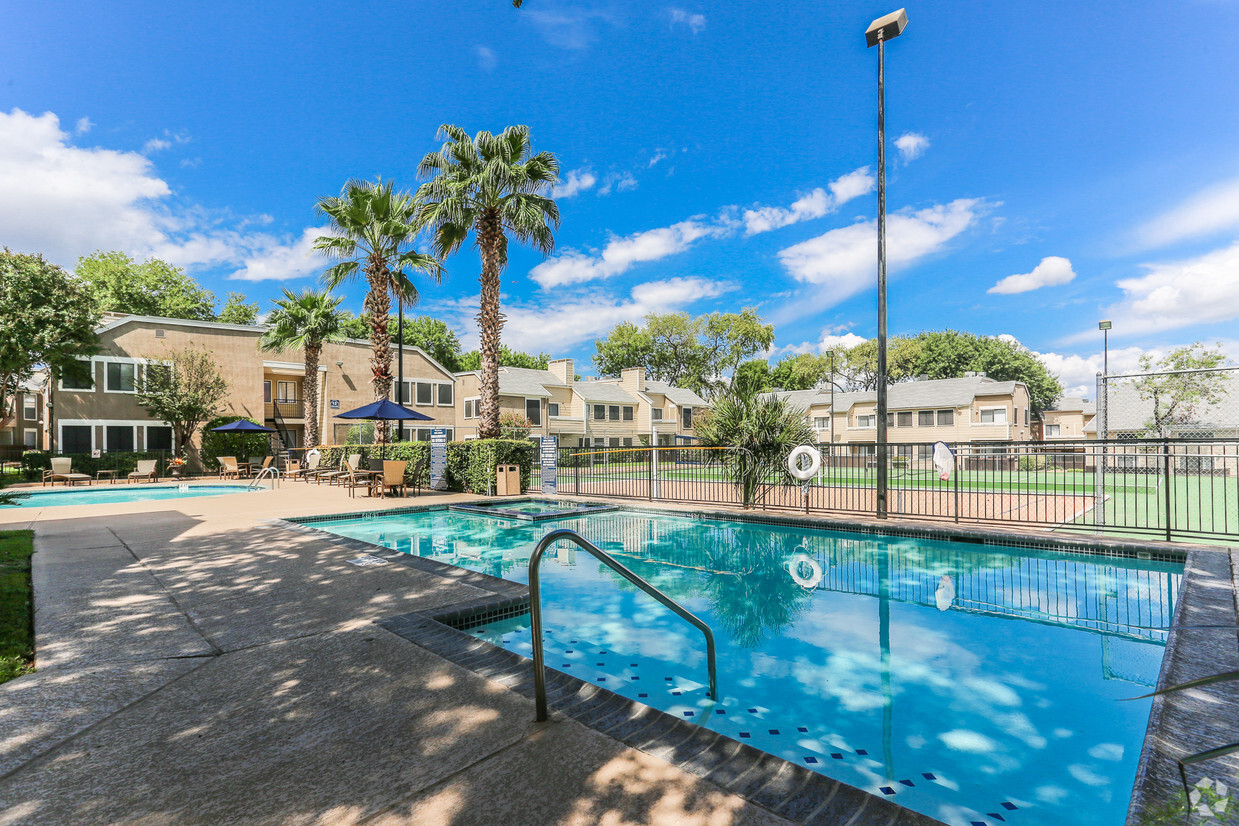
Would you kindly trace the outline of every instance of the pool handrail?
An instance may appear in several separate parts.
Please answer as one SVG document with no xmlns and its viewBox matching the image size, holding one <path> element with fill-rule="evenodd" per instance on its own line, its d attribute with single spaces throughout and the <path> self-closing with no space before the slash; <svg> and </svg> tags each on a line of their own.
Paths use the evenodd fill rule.
<svg viewBox="0 0 1239 826">
<path fill-rule="evenodd" d="M 259 485 L 263 478 L 270 478 L 272 481 L 271 488 L 274 489 L 279 486 L 280 474 L 279 469 L 269 465 L 262 468 L 256 476 L 251 480 L 247 486 L 247 490 L 255 490 Z"/>
<path fill-rule="evenodd" d="M 718 701 L 715 640 L 709 626 L 666 594 L 573 530 L 557 529 L 542 537 L 530 558 L 528 573 L 536 710 L 536 721 L 545 721 L 548 715 L 542 629 L 539 565 L 545 550 L 555 542 L 562 539 L 571 541 L 635 585 L 670 610 L 700 630 L 705 635 L 708 662 L 709 698 Z"/>
</svg>

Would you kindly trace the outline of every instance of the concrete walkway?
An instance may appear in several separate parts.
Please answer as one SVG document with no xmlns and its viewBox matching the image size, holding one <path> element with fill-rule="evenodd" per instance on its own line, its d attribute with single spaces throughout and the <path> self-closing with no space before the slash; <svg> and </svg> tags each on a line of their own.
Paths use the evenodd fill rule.
<svg viewBox="0 0 1239 826">
<path fill-rule="evenodd" d="M 482 592 L 468 585 L 398 565 L 356 567 L 346 562 L 357 553 L 312 536 L 264 525 L 264 519 L 390 506 L 390 502 L 348 498 L 340 489 L 292 483 L 277 491 L 163 502 L 0 511 L 0 529 L 34 527 L 37 672 L 0 686 L 0 825 L 101 823 L 442 824 L 780 824 L 788 822 L 704 780 L 562 717 L 534 725 L 531 701 L 373 625 L 376 619 L 462 601 Z"/>
</svg>

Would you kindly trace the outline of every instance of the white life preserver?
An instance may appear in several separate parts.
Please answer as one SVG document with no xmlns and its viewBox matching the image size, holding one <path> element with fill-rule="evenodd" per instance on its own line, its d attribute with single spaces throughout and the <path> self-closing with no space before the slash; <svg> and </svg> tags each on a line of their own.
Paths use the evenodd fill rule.
<svg viewBox="0 0 1239 826">
<path fill-rule="evenodd" d="M 805 444 L 792 450 L 789 454 L 787 460 L 787 467 L 790 474 L 802 481 L 807 481 L 816 475 L 821 465 L 821 456 L 818 450 Z M 810 463 L 807 469 L 800 467 L 799 458 L 807 455 Z"/>
<path fill-rule="evenodd" d="M 787 564 L 788 573 L 795 582 L 802 587 L 808 589 L 816 588 L 822 579 L 823 573 L 821 566 L 810 555 L 799 553 L 793 556 Z M 808 566 L 809 573 L 806 577 L 800 573 L 801 566 Z"/>
</svg>

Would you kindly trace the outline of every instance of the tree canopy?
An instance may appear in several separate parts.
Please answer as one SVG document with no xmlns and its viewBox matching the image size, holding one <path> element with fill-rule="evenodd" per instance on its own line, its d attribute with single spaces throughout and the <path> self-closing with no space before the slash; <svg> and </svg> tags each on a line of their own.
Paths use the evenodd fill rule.
<svg viewBox="0 0 1239 826">
<path fill-rule="evenodd" d="M 181 269 L 154 257 L 139 263 L 120 251 L 100 251 L 78 260 L 74 273 L 85 282 L 100 312 L 115 312 L 203 321 L 215 320 L 215 297 Z"/>
<path fill-rule="evenodd" d="M 1000 381 L 1021 381 L 1028 387 L 1032 408 L 1038 412 L 1051 406 L 1063 394 L 1062 384 L 1032 352 L 1012 339 L 983 336 L 952 330 L 922 332 L 911 339 L 913 349 L 906 377 L 924 375 L 931 379 L 962 377 L 966 371 L 983 371 L 990 378 Z"/>
<path fill-rule="evenodd" d="M 256 325 L 259 312 L 259 304 L 255 302 L 247 302 L 247 297 L 241 292 L 229 292 L 224 305 L 217 317 L 217 322 L 251 326 Z"/>
<path fill-rule="evenodd" d="M 177 445 L 183 450 L 192 450 L 189 442 L 199 425 L 217 415 L 227 394 L 228 386 L 212 356 L 205 350 L 185 349 L 155 357 L 139 374 L 135 383 L 136 401 L 152 418 L 168 422 L 175 431 Z M 196 463 L 196 457 L 190 453 L 191 462 Z"/>
<path fill-rule="evenodd" d="M 458 366 L 461 350 L 459 336 L 444 321 L 428 316 L 405 316 L 402 342 L 406 345 L 419 347 L 450 371 L 454 372 L 463 369 Z M 369 335 L 370 323 L 369 315 L 354 316 L 346 312 L 344 316 L 344 328 L 347 338 L 364 339 Z M 393 340 L 401 340 L 397 333 L 399 324 L 396 316 L 390 316 L 387 329 L 393 334 Z"/>
<path fill-rule="evenodd" d="M 498 366 L 516 367 L 544 370 L 548 369 L 551 356 L 546 353 L 540 353 L 535 355 L 513 350 L 501 344 L 499 355 Z M 481 355 L 476 349 L 462 354 L 457 361 L 457 371 L 479 371 L 481 364 Z"/>
<path fill-rule="evenodd" d="M 1210 371 L 1226 364 L 1227 360 L 1219 342 L 1216 350 L 1207 349 L 1200 341 L 1192 345 L 1173 349 L 1164 358 L 1157 360 L 1147 354 L 1140 358 L 1140 371 L 1157 374 L 1140 377 L 1135 384 L 1142 398 L 1152 403 L 1152 415 L 1144 427 L 1146 435 L 1165 438 L 1171 435 L 1172 427 L 1197 423 L 1201 407 L 1220 403 L 1225 393 L 1225 374 L 1221 372 L 1176 372 L 1201 370 Z"/>
<path fill-rule="evenodd" d="M 14 253 L 5 248 L 0 254 L 0 410 L 5 410 L 13 394 L 40 369 L 49 368 L 53 376 L 71 375 L 83 377 L 87 375 L 85 366 L 78 358 L 92 356 L 98 349 L 95 329 L 100 318 L 100 312 L 82 281 L 71 276 L 59 267 L 44 260 L 41 255 Z"/>
</svg>

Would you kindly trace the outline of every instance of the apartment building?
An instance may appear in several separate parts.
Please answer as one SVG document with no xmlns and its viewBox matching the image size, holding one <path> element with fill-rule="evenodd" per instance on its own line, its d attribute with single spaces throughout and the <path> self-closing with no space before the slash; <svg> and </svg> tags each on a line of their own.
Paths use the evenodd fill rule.
<svg viewBox="0 0 1239 826">
<path fill-rule="evenodd" d="M 302 352 L 264 353 L 257 346 L 265 327 L 108 313 L 97 331 L 102 349 L 89 360 L 91 377 L 88 381 L 60 381 L 50 389 L 54 418 L 51 429 L 51 449 L 61 453 L 77 453 L 180 449 L 169 423 L 154 420 L 136 403 L 136 384 L 148 364 L 164 362 L 173 352 L 190 348 L 210 352 L 229 388 L 220 414 L 249 417 L 277 430 L 285 448 L 304 448 L 303 361 Z M 319 366 L 319 405 L 320 439 L 326 442 L 343 441 L 355 422 L 333 419 L 334 415 L 373 401 L 371 351 L 368 341 L 351 340 L 325 344 Z M 434 418 L 432 422 L 419 422 L 412 436 L 428 439 L 430 426 L 455 427 L 455 382 L 450 372 L 417 347 L 404 347 L 403 367 L 405 379 L 404 394 L 410 406 Z"/>
<path fill-rule="evenodd" d="M 1027 388 L 1022 382 L 1000 382 L 978 374 L 952 379 L 911 381 L 891 385 L 888 389 L 888 438 L 891 443 L 907 443 L 910 447 L 901 455 L 911 455 L 911 444 L 920 444 L 919 452 L 928 456 L 930 442 L 995 442 L 1026 441 L 1032 438 L 1031 407 Z M 876 452 L 876 391 L 835 392 L 832 400 L 831 391 L 819 389 L 803 391 L 774 391 L 775 396 L 788 399 L 804 411 L 820 442 L 850 445 L 852 453 L 869 454 Z"/>
<path fill-rule="evenodd" d="M 29 381 L 22 383 L 9 400 L 7 409 L 0 412 L 0 460 L 9 460 L 10 454 L 19 455 L 22 450 L 40 450 L 47 444 L 46 375 L 38 374 Z"/>
<path fill-rule="evenodd" d="M 1041 411 L 1039 424 L 1034 425 L 1034 439 L 1050 442 L 1073 442 L 1096 438 L 1096 427 L 1089 429 L 1096 415 L 1096 404 L 1086 398 L 1074 397 L 1062 397 L 1052 407 Z"/>
<path fill-rule="evenodd" d="M 672 444 L 677 436 L 691 436 L 694 412 L 706 408 L 706 402 L 690 391 L 645 379 L 643 367 L 626 370 L 620 378 L 576 380 L 573 359 L 557 359 L 549 363 L 547 370 L 510 367 L 498 368 L 500 413 L 522 414 L 532 424 L 531 437 L 554 436 L 562 447 L 631 447 L 649 443 Z M 480 374 L 474 371 L 456 374 L 458 438 L 476 438 L 480 414 Z"/>
</svg>

